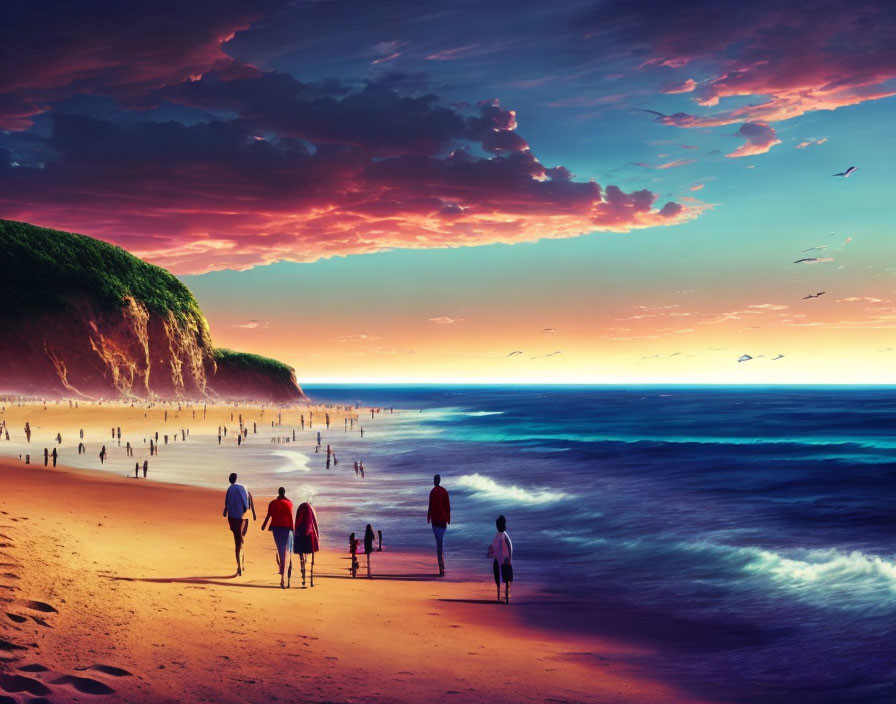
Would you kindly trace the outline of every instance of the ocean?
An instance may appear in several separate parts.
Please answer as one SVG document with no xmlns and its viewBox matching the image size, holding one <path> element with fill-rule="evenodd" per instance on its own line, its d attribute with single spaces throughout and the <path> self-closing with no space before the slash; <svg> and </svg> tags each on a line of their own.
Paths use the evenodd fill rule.
<svg viewBox="0 0 896 704">
<path fill-rule="evenodd" d="M 424 515 L 433 474 L 439 472 L 452 502 L 452 522 L 445 537 L 448 577 L 480 573 L 485 593 L 490 593 L 491 564 L 485 555 L 498 514 L 504 514 L 514 546 L 515 593 L 527 602 L 567 605 L 576 618 L 552 624 L 632 643 L 631 661 L 703 698 L 740 703 L 889 703 L 896 697 L 896 388 L 842 387 L 425 387 L 305 386 L 314 402 L 357 405 L 364 437 L 338 423 L 327 430 L 319 417 L 290 444 L 272 444 L 267 436 L 287 435 L 298 421 L 298 410 L 284 413 L 284 428 L 261 427 L 242 448 L 197 435 L 168 447 L 150 462 L 150 478 L 222 489 L 232 468 L 257 497 L 272 496 L 281 484 L 295 502 L 311 498 L 320 511 L 323 546 L 345 550 L 349 532 L 362 533 L 367 522 L 383 532 L 386 551 L 377 569 L 387 571 L 389 550 L 435 549 Z M 325 469 L 325 452 L 314 453 L 316 432 L 335 450 L 339 465 Z M 97 469 L 93 446 L 88 457 L 65 452 L 63 463 Z M 366 478 L 355 477 L 352 462 L 364 461 Z M 106 469 L 129 466 L 117 458 Z M 4 451 L 22 451 L 13 442 Z"/>
<path fill-rule="evenodd" d="M 573 627 L 630 639 L 646 649 L 641 662 L 701 695 L 734 702 L 895 702 L 896 690 L 896 388 L 595 387 L 320 387 L 306 388 L 314 400 L 408 409 L 400 414 L 381 414 L 369 423 L 363 444 L 353 439 L 349 453 L 362 452 L 370 475 L 351 496 L 336 494 L 359 527 L 369 521 L 382 528 L 389 546 L 433 548 L 423 520 L 432 473 L 440 472 L 452 499 L 452 522 L 446 538 L 448 569 L 456 564 L 490 578 L 485 552 L 498 514 L 505 514 L 513 541 L 516 584 L 538 583 L 552 598 L 578 604 L 582 616 Z"/>
</svg>

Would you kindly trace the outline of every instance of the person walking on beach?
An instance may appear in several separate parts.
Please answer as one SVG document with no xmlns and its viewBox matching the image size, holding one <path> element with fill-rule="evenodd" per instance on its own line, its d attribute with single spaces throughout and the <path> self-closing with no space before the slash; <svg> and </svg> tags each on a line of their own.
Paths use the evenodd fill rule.
<svg viewBox="0 0 896 704">
<path fill-rule="evenodd" d="M 510 585 L 513 580 L 513 573 L 511 561 L 512 555 L 512 543 L 506 532 L 506 518 L 501 514 L 496 520 L 497 532 L 488 548 L 487 557 L 493 558 L 493 574 L 497 592 L 497 603 L 501 602 L 501 581 L 505 583 L 505 604 L 509 604 Z"/>
<path fill-rule="evenodd" d="M 364 543 L 367 565 L 367 575 L 368 579 L 372 579 L 370 561 L 373 550 L 374 536 L 374 532 L 371 524 L 367 524 L 364 539 Z"/>
<path fill-rule="evenodd" d="M 51 454 L 52 460 L 52 466 L 55 468 L 57 465 L 58 453 L 56 448 L 54 447 L 52 450 Z"/>
<path fill-rule="evenodd" d="M 315 511 L 309 502 L 303 502 L 297 509 L 295 519 L 295 531 L 293 552 L 299 555 L 300 559 L 302 579 L 302 586 L 305 586 L 306 572 L 306 555 L 310 555 L 310 586 L 313 587 L 314 553 L 320 550 L 319 537 L 319 530 Z"/>
<path fill-rule="evenodd" d="M 243 517 L 251 508 L 253 515 L 253 519 L 257 519 L 250 495 L 242 484 L 237 484 L 237 474 L 232 472 L 229 476 L 230 485 L 226 491 L 223 515 L 228 519 L 228 523 L 234 539 L 237 568 L 237 576 L 241 576 L 245 568 L 244 563 L 244 541 L 248 526 L 248 518 Z M 144 472 L 146 467 L 144 462 Z"/>
<path fill-rule="evenodd" d="M 101 461 L 101 464 L 105 464 L 104 463 L 107 453 L 105 445 L 103 445 L 99 454 L 99 457 Z"/>
<path fill-rule="evenodd" d="M 135 478 L 139 478 L 139 463 L 135 463 Z"/>
<path fill-rule="evenodd" d="M 44 467 L 48 466 L 49 454 L 49 452 L 48 448 L 44 448 Z"/>
<path fill-rule="evenodd" d="M 142 468 L 143 473 L 143 477 L 145 478 L 147 477 L 148 467 L 148 460 L 144 460 Z"/>
<path fill-rule="evenodd" d="M 261 527 L 262 532 L 266 529 L 270 521 L 270 530 L 273 534 L 274 540 L 277 550 L 277 558 L 280 575 L 280 585 L 282 589 L 290 587 L 292 563 L 291 555 L 293 550 L 294 531 L 293 510 L 293 504 L 285 495 L 285 488 L 281 486 L 278 490 L 278 497 L 269 503 L 267 514 Z"/>
<path fill-rule="evenodd" d="M 441 479 L 440 474 L 435 474 L 433 478 L 434 486 L 429 495 L 429 505 L 427 515 L 427 523 L 431 524 L 436 543 L 439 572 L 439 576 L 445 576 L 445 571 L 443 551 L 443 541 L 447 526 L 450 522 L 450 502 L 448 492 L 440 485 Z"/>
</svg>

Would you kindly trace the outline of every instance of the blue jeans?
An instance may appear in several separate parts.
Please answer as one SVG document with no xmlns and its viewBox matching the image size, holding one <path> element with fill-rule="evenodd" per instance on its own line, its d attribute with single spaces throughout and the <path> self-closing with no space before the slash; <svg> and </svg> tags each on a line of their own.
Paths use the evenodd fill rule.
<svg viewBox="0 0 896 704">
<path fill-rule="evenodd" d="M 433 525 L 432 528 L 436 542 L 438 559 L 441 561 L 443 556 L 443 541 L 447 526 L 439 526 Z"/>
<path fill-rule="evenodd" d="M 293 548 L 293 531 L 285 527 L 273 527 L 271 528 L 278 553 L 278 561 L 280 568 L 280 574 L 283 575 Z"/>
</svg>

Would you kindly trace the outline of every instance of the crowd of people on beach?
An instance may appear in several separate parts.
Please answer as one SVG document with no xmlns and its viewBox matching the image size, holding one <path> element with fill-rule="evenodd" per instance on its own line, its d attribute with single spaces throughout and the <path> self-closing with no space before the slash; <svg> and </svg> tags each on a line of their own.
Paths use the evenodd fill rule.
<svg viewBox="0 0 896 704">
<path fill-rule="evenodd" d="M 314 554 L 320 550 L 320 535 L 316 513 L 309 500 L 302 502 L 295 511 L 284 487 L 279 487 L 277 496 L 269 503 L 261 529 L 271 531 L 274 541 L 281 588 L 291 587 L 293 555 L 299 555 L 303 587 L 308 573 L 310 586 L 314 586 Z M 245 540 L 249 524 L 248 513 L 258 520 L 252 496 L 243 485 L 237 483 L 237 473 L 231 473 L 226 494 L 223 515 L 227 518 L 234 541 L 238 577 L 245 573 Z M 439 474 L 435 474 L 429 497 L 426 520 L 431 527 L 435 541 L 439 577 L 445 577 L 444 540 L 451 518 L 450 499 Z M 505 516 L 499 516 L 496 521 L 497 532 L 487 550 L 487 557 L 493 561 L 493 575 L 497 590 L 497 600 L 501 602 L 501 584 L 505 587 L 504 602 L 509 604 L 510 586 L 513 580 L 512 544 L 507 534 Z M 349 535 L 349 571 L 354 578 L 360 570 L 359 555 L 366 557 L 366 577 L 372 579 L 371 555 L 382 550 L 383 534 L 368 522 L 361 541 L 354 532 Z M 151 456 L 158 455 L 160 445 L 179 440 L 186 442 L 190 434 L 190 428 L 181 428 L 175 432 L 160 435 L 159 431 L 150 432 L 143 440 Z M 230 411 L 230 421 L 238 424 L 236 443 L 240 448 L 249 437 L 249 424 L 240 412 L 237 419 Z M 344 424 L 345 433 L 355 428 L 357 406 L 336 407 L 347 412 Z M 45 467 L 56 467 L 60 454 L 55 446 L 43 450 Z M 335 450 L 329 442 L 326 446 L 326 468 L 339 465 Z M 148 476 L 148 459 L 134 463 L 134 478 L 139 478 L 141 470 L 144 478 Z M 353 460 L 355 477 L 365 478 L 365 469 L 363 460 Z M 111 427 L 111 438 L 121 448 L 122 430 L 120 426 Z M 228 424 L 222 423 L 217 430 L 218 445 L 228 436 Z M 10 439 L 6 418 L 0 420 L 0 439 Z M 23 430 L 27 444 L 31 442 L 33 431 L 30 422 L 25 422 Z M 288 442 L 296 440 L 296 430 L 290 436 L 272 437 L 270 442 Z M 104 465 L 108 457 L 107 447 L 104 443 L 98 453 L 99 464 Z M 83 427 L 79 431 L 78 455 L 85 453 L 84 431 Z M 315 453 L 320 453 L 323 438 L 319 429 L 315 434 Z M 134 446 L 126 438 L 125 457 L 134 457 Z M 271 420 L 272 429 L 282 425 L 282 412 L 278 411 L 276 420 Z M 324 427 L 330 429 L 332 419 L 329 412 L 324 411 Z M 307 427 L 313 429 L 314 412 L 308 410 Z M 372 420 L 383 409 L 373 407 L 368 410 Z M 298 422 L 303 431 L 306 426 L 306 416 L 302 412 Z M 54 438 L 56 445 L 62 445 L 62 434 L 58 431 Z M 258 422 L 251 423 L 253 435 L 258 433 Z M 30 455 L 25 453 L 24 462 L 30 465 Z M 204 403 L 201 415 L 206 418 L 207 407 Z M 358 424 L 359 435 L 363 438 L 364 428 Z M 164 409 L 164 422 L 168 422 L 168 410 Z M 156 404 L 149 402 L 145 407 L 147 411 Z M 178 403 L 177 418 L 183 409 Z M 197 417 L 193 408 L 192 417 Z"/>
</svg>

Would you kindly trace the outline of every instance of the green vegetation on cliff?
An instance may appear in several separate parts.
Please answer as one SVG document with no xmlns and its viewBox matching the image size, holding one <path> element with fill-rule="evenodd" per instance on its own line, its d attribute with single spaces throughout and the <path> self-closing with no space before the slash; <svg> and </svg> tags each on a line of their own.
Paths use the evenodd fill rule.
<svg viewBox="0 0 896 704">
<path fill-rule="evenodd" d="M 181 323 L 192 321 L 204 327 L 204 320 L 197 302 L 187 287 L 168 271 L 143 261 L 118 247 L 86 236 L 39 227 L 16 221 L 0 220 L 0 285 L 3 307 L 7 315 L 59 311 L 71 297 L 87 296 L 110 310 L 119 310 L 128 295 L 143 303 L 151 313 L 164 315 L 171 311 Z"/>
<path fill-rule="evenodd" d="M 224 348 L 215 348 L 214 355 L 216 363 L 231 367 L 235 371 L 261 371 L 269 374 L 272 378 L 288 380 L 292 378 L 293 370 L 290 366 L 273 359 L 250 353 L 243 353 Z"/>
</svg>

